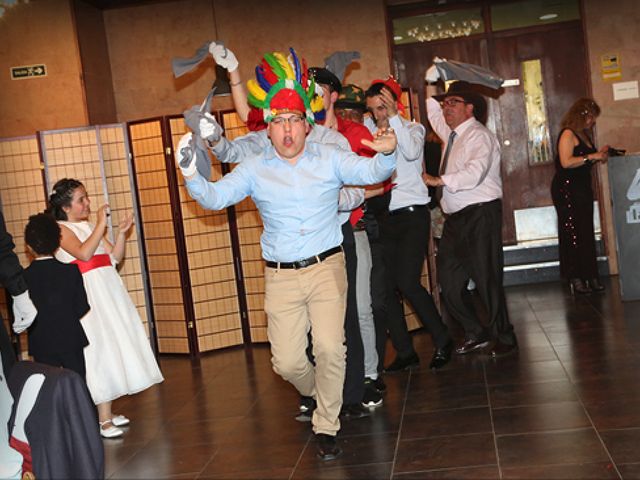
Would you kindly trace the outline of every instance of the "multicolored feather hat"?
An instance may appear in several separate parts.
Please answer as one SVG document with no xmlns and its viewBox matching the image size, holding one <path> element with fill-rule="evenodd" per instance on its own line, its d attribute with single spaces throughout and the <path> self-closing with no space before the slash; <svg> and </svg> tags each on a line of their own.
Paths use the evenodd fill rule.
<svg viewBox="0 0 640 480">
<path fill-rule="evenodd" d="M 288 57 L 279 52 L 266 53 L 256 68 L 256 79 L 248 80 L 248 103 L 253 106 L 262 109 L 265 122 L 270 122 L 277 113 L 296 111 L 302 113 L 310 124 L 314 124 L 314 113 L 323 109 L 322 98 L 315 95 L 315 81 L 308 76 L 306 63 L 303 58 L 301 62 L 294 49 L 290 48 Z"/>
</svg>

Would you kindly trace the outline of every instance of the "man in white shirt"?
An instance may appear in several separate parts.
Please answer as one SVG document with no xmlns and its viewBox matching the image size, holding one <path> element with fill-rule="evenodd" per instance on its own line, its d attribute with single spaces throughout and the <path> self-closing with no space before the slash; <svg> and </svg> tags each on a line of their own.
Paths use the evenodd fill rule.
<svg viewBox="0 0 640 480">
<path fill-rule="evenodd" d="M 496 136 L 481 123 L 486 113 L 486 100 L 474 91 L 467 81 L 455 81 L 445 94 L 434 96 L 435 88 L 432 84 L 427 87 L 427 110 L 430 123 L 445 145 L 439 176 L 424 175 L 427 185 L 437 187 L 441 193 L 440 205 L 446 216 L 443 234 L 439 246 L 437 260 L 438 276 L 446 308 L 453 317 L 463 325 L 465 332 L 465 342 L 455 351 L 459 354 L 482 351 L 491 345 L 491 356 L 500 356 L 515 352 L 517 348 L 517 340 L 508 316 L 503 285 L 502 216 L 502 186 L 500 164 L 500 148 Z M 489 314 L 489 325 L 485 327 L 479 321 L 466 287 L 471 277 Z"/>
<path fill-rule="evenodd" d="M 409 369 L 418 365 L 419 361 L 408 332 L 402 308 L 396 294 L 396 289 L 409 301 L 424 327 L 430 332 L 435 348 L 428 368 L 439 369 L 449 362 L 453 348 L 453 343 L 430 294 L 420 282 L 430 230 L 430 217 L 427 205 L 430 201 L 428 190 L 422 179 L 424 168 L 424 146 L 425 128 L 421 124 L 408 121 L 400 116 L 398 99 L 402 89 L 392 77 L 384 81 L 374 81 L 365 94 L 367 106 L 375 119 L 375 126 L 365 123 L 374 133 L 390 127 L 395 131 L 398 139 L 396 168 L 391 180 L 396 186 L 392 189 L 388 214 L 381 217 L 379 222 L 386 281 L 385 289 L 386 325 L 397 354 L 395 360 L 385 368 L 386 373 Z M 380 351 L 379 356 L 384 359 L 384 352 Z"/>
</svg>

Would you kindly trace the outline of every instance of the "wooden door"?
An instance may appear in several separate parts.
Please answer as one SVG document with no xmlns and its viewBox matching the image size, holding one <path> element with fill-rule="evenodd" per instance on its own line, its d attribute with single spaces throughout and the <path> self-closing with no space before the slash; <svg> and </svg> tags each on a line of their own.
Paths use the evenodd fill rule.
<svg viewBox="0 0 640 480">
<path fill-rule="evenodd" d="M 502 37 L 494 37 L 491 50 L 491 69 L 505 79 L 520 79 L 520 85 L 505 88 L 497 101 L 500 127 L 497 132 L 502 148 L 503 198 L 504 218 L 503 240 L 508 244 L 517 242 L 513 210 L 552 205 L 550 186 L 555 170 L 553 159 L 562 116 L 576 99 L 587 95 L 589 77 L 580 22 L 573 23 L 559 28 Z M 527 146 L 528 138 L 527 114 L 525 108 L 525 95 L 522 79 L 522 62 L 540 59 L 542 74 L 542 86 L 551 142 L 551 155 L 549 163 L 531 165 Z"/>
<path fill-rule="evenodd" d="M 446 41 L 395 46 L 393 52 L 400 83 L 418 92 L 422 118 L 426 119 L 424 85 L 424 75 L 434 56 L 485 66 L 505 79 L 520 79 L 520 85 L 503 88 L 498 91 L 483 89 L 489 100 L 489 114 L 487 125 L 497 135 L 502 147 L 502 169 L 504 196 L 503 219 L 503 243 L 516 244 L 514 210 L 551 205 L 550 185 L 554 170 L 553 162 L 533 166 L 529 165 L 527 120 L 521 70 L 523 61 L 541 59 L 543 85 L 553 155 L 561 117 L 575 99 L 587 95 L 589 74 L 580 22 L 569 22 L 530 31 L 522 30 L 507 34 L 480 36 Z"/>
</svg>

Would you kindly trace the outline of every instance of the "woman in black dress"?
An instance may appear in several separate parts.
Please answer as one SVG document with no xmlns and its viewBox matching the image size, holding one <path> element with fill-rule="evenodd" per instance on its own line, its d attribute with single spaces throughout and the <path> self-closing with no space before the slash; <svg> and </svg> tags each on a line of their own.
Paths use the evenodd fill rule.
<svg viewBox="0 0 640 480">
<path fill-rule="evenodd" d="M 600 113 L 600 108 L 591 98 L 581 98 L 574 103 L 565 115 L 562 121 L 555 160 L 556 172 L 552 182 L 551 192 L 558 219 L 558 231 L 561 275 L 568 279 L 572 293 L 585 294 L 605 290 L 598 277 L 593 220 L 593 205 L 594 197 L 592 189 L 591 169 L 594 163 L 607 161 L 608 145 L 596 150 L 593 138 L 593 129 L 596 119 Z"/>
</svg>

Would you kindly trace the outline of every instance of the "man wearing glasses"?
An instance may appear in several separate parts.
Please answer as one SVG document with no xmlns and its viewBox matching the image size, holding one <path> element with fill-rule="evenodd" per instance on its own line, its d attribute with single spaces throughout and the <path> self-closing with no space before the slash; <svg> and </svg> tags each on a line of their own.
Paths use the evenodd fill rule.
<svg viewBox="0 0 640 480">
<path fill-rule="evenodd" d="M 265 227 L 260 240 L 265 262 L 265 310 L 268 317 L 268 337 L 271 345 L 273 370 L 293 384 L 301 395 L 315 397 L 317 404 L 312 419 L 319 457 L 324 460 L 332 460 L 342 453 L 334 439 L 340 427 L 339 417 L 345 371 L 344 324 L 347 285 L 338 210 L 339 191 L 344 184 L 362 185 L 378 183 L 389 177 L 395 166 L 396 133 L 389 129 L 364 144 L 379 153 L 371 160 L 328 145 L 307 142 L 306 138 L 314 121 L 310 105 L 311 87 L 306 91 L 295 79 L 281 78 L 262 94 L 254 89 L 253 104 L 263 109 L 268 134 L 272 145 L 258 154 L 243 159 L 232 172 L 216 182 L 209 182 L 197 172 L 192 148 L 193 134 L 186 134 L 179 143 L 176 160 L 185 178 L 185 184 L 191 196 L 204 208 L 218 210 L 239 202 L 250 195 L 256 205 Z M 308 330 L 312 331 L 315 368 L 306 356 Z M 209 132 L 199 132 L 207 137 Z"/>
<path fill-rule="evenodd" d="M 445 94 L 435 96 L 435 86 L 427 85 L 427 110 L 429 120 L 434 130 L 446 145 L 440 167 L 440 176 L 424 175 L 427 185 L 436 187 L 441 194 L 440 204 L 446 218 L 437 258 L 438 277 L 445 305 L 450 314 L 461 323 L 465 331 L 465 342 L 455 351 L 461 355 L 490 349 L 491 355 L 495 357 L 513 353 L 517 348 L 517 340 L 508 316 L 503 285 L 502 216 L 502 186 L 500 166 L 500 148 L 496 136 L 484 126 L 487 107 L 485 98 L 473 91 L 472 85 L 465 81 L 454 81 Z M 466 288 L 469 278 L 473 280 L 489 314 L 489 324 L 486 328 L 480 323 Z"/>
</svg>

